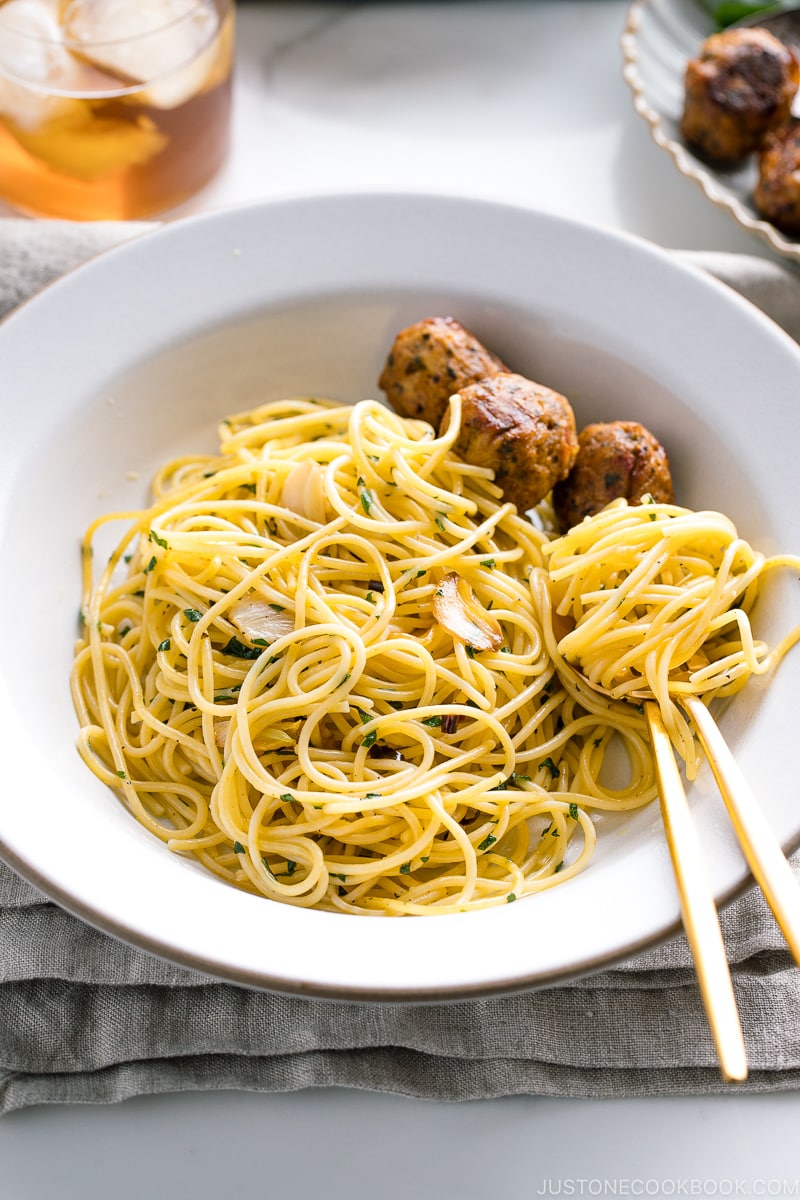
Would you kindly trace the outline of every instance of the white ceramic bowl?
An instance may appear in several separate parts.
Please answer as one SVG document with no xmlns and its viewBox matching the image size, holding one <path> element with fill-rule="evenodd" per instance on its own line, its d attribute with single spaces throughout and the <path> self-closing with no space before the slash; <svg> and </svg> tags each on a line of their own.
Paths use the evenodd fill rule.
<svg viewBox="0 0 800 1200">
<path fill-rule="evenodd" d="M 457 199 L 360 195 L 275 202 L 174 223 L 103 255 L 44 291 L 0 326 L 0 372 L 4 425 L 0 495 L 3 573 L 0 661 L 0 849 L 9 862 L 64 906 L 98 926 L 155 953 L 230 980 L 308 994 L 403 999 L 459 996 L 544 984 L 609 964 L 676 930 L 680 910 L 655 804 L 603 831 L 593 864 L 577 879 L 521 903 L 459 916 L 372 920 L 297 909 L 238 892 L 170 853 L 136 823 L 78 759 L 68 683 L 79 600 L 79 537 L 97 512 L 143 504 L 152 468 L 182 451 L 211 447 L 220 416 L 282 395 L 309 392 L 354 400 L 374 393 L 381 364 L 395 331 L 416 318 L 446 312 L 459 318 L 510 365 L 568 394 L 581 424 L 593 419 L 640 419 L 668 445 L 679 497 L 688 506 L 722 508 L 746 537 L 767 551 L 800 548 L 800 508 L 796 503 L 796 448 L 800 443 L 800 350 L 745 300 L 644 242 L 520 209 Z M 800 652 L 767 684 L 753 683 L 726 711 L 723 726 L 784 845 L 800 839 L 795 752 Z M 717 897 L 728 898 L 749 879 L 715 789 L 705 774 L 690 791 Z M 761 609 L 761 632 L 770 638 L 800 619 L 797 580 L 792 575 L 773 588 Z"/>
</svg>

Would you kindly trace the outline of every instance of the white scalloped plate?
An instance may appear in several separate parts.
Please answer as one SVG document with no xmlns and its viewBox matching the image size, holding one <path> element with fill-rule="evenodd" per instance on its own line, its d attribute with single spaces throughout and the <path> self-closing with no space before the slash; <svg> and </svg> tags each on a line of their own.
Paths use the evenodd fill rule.
<svg viewBox="0 0 800 1200">
<path fill-rule="evenodd" d="M 694 155 L 683 142 L 679 126 L 683 107 L 684 75 L 687 60 L 696 53 L 701 43 L 714 29 L 709 13 L 695 0 L 634 0 L 629 9 L 622 44 L 624 60 L 623 76 L 633 92 L 635 109 L 648 123 L 655 142 L 670 154 L 679 171 L 698 185 L 710 201 L 729 212 L 740 225 L 766 241 L 773 249 L 795 260 L 800 259 L 800 242 L 781 232 L 759 216 L 752 201 L 752 193 L 758 176 L 754 159 L 734 170 L 715 170 Z"/>
<path fill-rule="evenodd" d="M 68 685 L 80 598 L 80 537 L 95 515 L 143 505 L 153 469 L 167 458 L 214 445 L 217 421 L 225 414 L 288 394 L 325 394 L 354 401 L 372 393 L 394 332 L 423 315 L 451 313 L 511 365 L 570 396 L 580 424 L 616 418 L 640 419 L 669 447 L 678 495 L 690 508 L 717 507 L 729 513 L 745 537 L 765 551 L 800 549 L 795 448 L 800 444 L 800 351 L 792 340 L 737 294 L 643 241 L 519 208 L 473 200 L 401 195 L 355 195 L 272 202 L 175 222 L 120 246 L 55 283 L 0 324 L 0 562 L 0 854 L 48 894 L 88 921 L 153 953 L 239 983 L 316 995 L 397 999 L 450 998 L 545 984 L 613 963 L 679 928 L 679 904 L 657 804 L 629 814 L 602 835 L 589 868 L 560 887 L 500 908 L 436 918 L 372 919 L 294 908 L 238 891 L 165 849 L 86 768 L 75 750 L 77 727 Z M 723 712 L 723 727 L 782 844 L 800 841 L 796 752 L 800 652 L 794 653 L 771 680 L 754 681 Z M 711 776 L 706 771 L 689 790 L 715 896 L 728 899 L 750 879 Z M 772 642 L 800 620 L 800 587 L 786 571 L 760 606 L 760 635 Z"/>
</svg>

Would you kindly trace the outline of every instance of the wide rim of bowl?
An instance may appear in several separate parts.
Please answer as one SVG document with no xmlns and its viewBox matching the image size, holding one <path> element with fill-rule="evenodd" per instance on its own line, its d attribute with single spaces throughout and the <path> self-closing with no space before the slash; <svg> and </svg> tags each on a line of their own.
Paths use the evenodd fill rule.
<svg viewBox="0 0 800 1200">
<path fill-rule="evenodd" d="M 635 111 L 645 120 L 655 143 L 669 154 L 680 173 L 695 184 L 715 207 L 728 212 L 741 227 L 754 234 L 778 253 L 796 261 L 800 260 L 800 242 L 788 239 L 771 223 L 752 214 L 736 194 L 715 176 L 714 171 L 695 158 L 686 146 L 671 135 L 666 127 L 662 113 L 652 104 L 642 68 L 641 28 L 643 20 L 656 11 L 656 0 L 632 0 L 621 37 L 623 60 L 623 77 L 632 92 Z"/>
<path fill-rule="evenodd" d="M 664 285 L 705 304 L 727 309 L 728 317 L 746 325 L 776 357 L 788 356 L 800 380 L 800 350 L 788 336 L 747 301 L 716 280 L 643 239 L 515 205 L 488 200 L 411 192 L 331 193 L 281 198 L 182 219 L 153 229 L 102 252 L 54 282 L 0 323 L 0 352 L 66 306 L 80 311 L 97 294 L 113 300 L 115 286 L 145 288 L 163 277 L 171 255 L 216 239 L 235 246 L 243 228 L 256 232 L 265 221 L 300 226 L 310 218 L 333 222 L 343 216 L 384 227 L 413 211 L 415 219 L 457 224 L 461 232 L 468 227 L 497 229 L 512 224 L 517 232 L 579 241 L 582 252 L 591 247 L 601 257 L 610 251 L 638 268 L 646 262 Z M 313 914 L 363 928 L 437 926 L 456 942 L 465 964 L 442 979 L 433 966 L 424 978 L 378 982 L 320 973 L 314 969 L 290 972 L 248 959 L 234 961 L 223 952 L 206 953 L 198 943 L 189 948 L 172 933 L 163 934 L 127 911 L 112 910 L 50 859 L 47 870 L 10 830 L 0 828 L 0 855 L 25 878 L 72 913 L 96 927 L 161 958 L 234 983 L 321 998 L 382 1001 L 445 1000 L 485 996 L 550 985 L 606 968 L 675 934 L 680 929 L 679 904 L 664 846 L 652 852 L 663 887 L 656 911 L 627 913 L 621 933 L 607 936 L 600 948 L 583 949 L 567 960 L 538 967 L 528 959 L 503 970 L 479 969 L 468 962 L 467 922 L 472 936 L 499 928 L 494 922 L 500 914 L 516 936 L 532 932 L 519 904 L 432 922 L 360 922 L 335 914 Z M 752 885 L 752 878 L 732 838 L 715 849 L 715 896 L 724 905 Z M 787 853 L 800 843 L 800 822 L 780 832 Z M 294 932 L 298 910 L 290 906 L 274 905 L 286 915 L 281 926 Z M 392 933 L 391 942 L 405 948 L 409 933 Z"/>
</svg>

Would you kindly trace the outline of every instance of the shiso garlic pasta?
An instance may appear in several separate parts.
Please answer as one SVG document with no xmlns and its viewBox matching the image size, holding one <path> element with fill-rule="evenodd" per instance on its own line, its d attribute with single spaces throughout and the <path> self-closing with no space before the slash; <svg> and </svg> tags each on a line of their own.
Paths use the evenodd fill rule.
<svg viewBox="0 0 800 1200">
<path fill-rule="evenodd" d="M 151 508 L 99 518 L 86 532 L 81 634 L 71 675 L 81 755 L 96 776 L 118 792 L 137 821 L 167 844 L 237 887 L 286 903 L 366 915 L 449 913 L 508 903 L 567 879 L 585 866 L 596 842 L 592 810 L 620 811 L 645 805 L 656 793 L 644 721 L 634 708 L 585 695 L 557 674 L 545 576 L 547 536 L 503 500 L 489 470 L 458 460 L 451 451 L 461 418 L 456 395 L 443 433 L 370 401 L 344 406 L 315 398 L 276 402 L 222 422 L 219 455 L 184 458 L 167 464 L 155 478 Z M 603 781 L 605 752 L 616 733 L 628 751 L 630 775 L 616 788 Z M 124 521 L 124 533 L 95 580 L 92 549 L 101 526 Z"/>
<path fill-rule="evenodd" d="M 698 765 L 697 745 L 690 725 L 678 701 L 693 695 L 707 700 L 735 695 L 752 675 L 769 673 L 800 638 L 800 625 L 771 649 L 753 635 L 749 614 L 769 572 L 782 568 L 800 571 L 800 557 L 789 555 L 764 556 L 739 537 L 733 523 L 720 512 L 692 510 L 647 500 L 636 506 L 619 499 L 542 548 L 548 567 L 548 587 L 562 635 L 550 648 L 562 678 L 580 679 L 575 669 L 614 699 L 636 704 L 643 692 L 656 699 L 673 745 L 685 762 L 687 778 L 695 778 Z"/>
</svg>

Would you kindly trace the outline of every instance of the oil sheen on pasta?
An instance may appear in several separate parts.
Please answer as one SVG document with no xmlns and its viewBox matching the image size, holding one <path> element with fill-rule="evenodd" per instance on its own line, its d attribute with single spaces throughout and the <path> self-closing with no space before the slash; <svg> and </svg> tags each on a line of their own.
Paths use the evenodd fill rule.
<svg viewBox="0 0 800 1200">
<path fill-rule="evenodd" d="M 238 887 L 291 904 L 364 914 L 441 914 L 511 902 L 572 876 L 586 864 L 595 844 L 591 809 L 621 810 L 646 804 L 656 792 L 643 721 L 633 706 L 579 697 L 555 672 L 542 533 L 503 500 L 487 469 L 463 463 L 449 452 L 460 424 L 457 397 L 444 435 L 369 401 L 346 407 L 311 398 L 274 403 L 222 423 L 220 455 L 172 461 L 156 477 L 151 509 L 99 518 L 85 534 L 82 630 L 73 670 L 73 695 L 80 722 L 79 752 L 98 777 L 119 791 L 134 817 L 178 854 L 193 855 L 208 869 Z M 616 790 L 600 783 L 605 750 L 614 733 L 624 739 L 631 763 L 630 777 Z M 127 530 L 95 583 L 91 549 L 99 526 L 124 516 Z M 455 580 L 468 605 L 456 634 L 433 613 Z M 482 650 L 468 641 L 472 616 L 499 629 L 495 647 Z"/>
<path fill-rule="evenodd" d="M 98 778 L 117 789 L 136 818 L 176 852 L 192 856 L 233 885 L 283 902 L 369 915 L 445 913 L 508 903 L 566 879 L 585 867 L 596 843 L 592 810 L 622 811 L 645 805 L 655 796 L 654 772 L 639 695 L 644 686 L 653 693 L 690 778 L 697 772 L 697 747 L 678 703 L 682 695 L 726 696 L 775 666 L 800 636 L 798 626 L 771 650 L 753 637 L 749 615 L 766 575 L 776 567 L 800 569 L 797 556 L 764 557 L 742 540 L 726 516 L 665 504 L 616 502 L 553 540 L 507 503 L 484 467 L 464 463 L 451 453 L 461 418 L 457 394 L 443 435 L 369 400 L 350 407 L 312 398 L 274 403 L 222 423 L 220 455 L 171 461 L 156 477 L 151 509 L 101 518 L 88 529 L 84 545 L 83 631 L 73 669 L 73 695 L 80 722 L 79 751 Z M 128 529 L 95 584 L 91 545 L 100 526 L 123 518 Z M 612 788 L 603 768 L 612 739 L 627 750 L 628 779 Z M 583 675 L 610 694 L 592 692 Z"/>
</svg>

